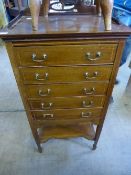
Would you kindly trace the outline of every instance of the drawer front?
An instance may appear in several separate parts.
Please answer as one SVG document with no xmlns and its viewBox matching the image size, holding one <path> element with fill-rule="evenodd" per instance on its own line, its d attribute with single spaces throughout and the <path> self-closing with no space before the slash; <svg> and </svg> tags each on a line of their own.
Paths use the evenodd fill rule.
<svg viewBox="0 0 131 175">
<path fill-rule="evenodd" d="M 111 75 L 112 70 L 112 66 L 77 66 L 75 67 L 54 67 L 36 68 L 21 68 L 20 71 L 23 78 L 24 83 L 30 84 L 34 83 L 36 84 L 45 83 L 65 82 L 69 82 L 88 81 L 102 81 L 109 80 Z"/>
<path fill-rule="evenodd" d="M 90 96 L 86 97 L 66 97 L 52 98 L 48 98 L 46 97 L 42 100 L 31 100 L 29 101 L 30 107 L 33 110 L 45 110 L 54 109 L 58 109 L 63 108 L 61 109 L 72 108 L 84 108 L 99 107 L 103 107 L 104 102 L 105 98 L 105 96 Z"/>
<path fill-rule="evenodd" d="M 88 119 L 98 117 L 98 118 L 101 117 L 102 109 L 94 108 L 92 109 L 67 109 L 69 110 L 63 109 L 50 110 L 40 111 L 32 111 L 32 115 L 35 120 L 52 120 L 59 119 L 57 120 L 68 119 Z"/>
<path fill-rule="evenodd" d="M 55 65 L 72 65 L 89 64 L 108 63 L 113 63 L 114 60 L 117 47 L 117 44 L 91 44 L 87 45 L 53 45 L 47 46 L 21 47 L 14 48 L 14 52 L 16 53 L 16 57 L 18 58 L 19 65 L 26 66 L 36 66 Z"/>
<path fill-rule="evenodd" d="M 108 85 L 108 83 L 102 82 L 97 82 L 99 83 L 93 82 L 86 82 L 88 83 L 83 83 L 65 84 L 60 84 L 42 85 L 26 85 L 25 88 L 28 98 L 37 98 L 52 97 L 56 97 L 73 96 L 77 96 L 100 95 L 106 94 L 107 89 Z"/>
</svg>

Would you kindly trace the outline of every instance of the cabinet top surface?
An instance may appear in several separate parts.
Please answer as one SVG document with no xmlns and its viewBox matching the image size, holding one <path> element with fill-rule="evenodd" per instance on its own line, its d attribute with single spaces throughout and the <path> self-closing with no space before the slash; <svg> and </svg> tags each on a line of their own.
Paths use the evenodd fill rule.
<svg viewBox="0 0 131 175">
<path fill-rule="evenodd" d="M 56 15 L 54 16 L 49 16 L 48 18 L 40 17 L 39 18 L 39 26 L 38 31 L 32 31 L 31 17 L 25 16 L 24 16 L 15 24 L 11 27 L 10 28 L 6 28 L 0 31 L 0 38 L 7 39 L 21 39 L 44 38 L 58 38 L 60 37 L 64 38 L 69 36 L 70 37 L 89 37 L 87 38 L 96 37 L 126 37 L 131 34 L 131 28 L 113 23 L 112 24 L 112 30 L 110 31 L 104 31 L 104 25 L 103 18 L 95 15 Z"/>
</svg>

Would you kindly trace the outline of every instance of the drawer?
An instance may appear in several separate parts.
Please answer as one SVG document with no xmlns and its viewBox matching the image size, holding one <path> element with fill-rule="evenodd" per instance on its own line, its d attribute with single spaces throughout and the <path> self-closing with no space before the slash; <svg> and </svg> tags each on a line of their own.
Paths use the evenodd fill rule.
<svg viewBox="0 0 131 175">
<path fill-rule="evenodd" d="M 88 81 L 102 81 L 109 80 L 111 75 L 112 70 L 112 66 L 76 66 L 72 67 L 53 67 L 35 68 L 21 68 L 20 70 L 24 83 L 30 84 L 35 83 L 35 84 L 46 83 L 58 83 L 69 82 Z"/>
<path fill-rule="evenodd" d="M 88 95 L 86 96 L 93 95 L 99 95 L 106 94 L 107 89 L 108 85 L 108 83 L 102 82 L 86 82 L 88 83 L 83 83 L 65 84 L 60 84 L 42 85 L 26 85 L 25 88 L 28 98 L 39 98 L 52 97 L 56 97 L 73 96 L 83 96 Z"/>
<path fill-rule="evenodd" d="M 48 110 L 42 111 L 32 111 L 32 113 L 33 119 L 38 120 L 53 120 L 57 119 L 59 120 L 66 119 L 64 120 L 73 119 L 89 119 L 94 117 L 94 118 L 96 117 L 97 118 L 101 117 L 102 109 L 96 108 L 92 108 L 94 109 L 67 109 L 69 110 L 63 109 Z"/>
<path fill-rule="evenodd" d="M 93 44 L 85 45 L 87 44 L 76 45 L 78 44 L 70 45 L 59 45 L 55 44 L 57 45 L 41 46 L 34 46 L 22 47 L 18 47 L 14 48 L 14 53 L 16 53 L 16 57 L 18 58 L 18 64 L 22 66 L 36 66 L 55 65 L 79 65 L 84 64 L 113 63 L 114 60 L 117 47 L 117 44 Z"/>
<path fill-rule="evenodd" d="M 63 108 L 61 109 L 72 108 L 84 108 L 99 107 L 103 107 L 104 102 L 105 98 L 105 96 L 90 96 L 86 97 L 65 97 L 53 98 L 49 98 L 45 97 L 43 100 L 31 100 L 29 101 L 30 107 L 33 110 L 45 110 L 54 109 L 58 109 Z"/>
</svg>

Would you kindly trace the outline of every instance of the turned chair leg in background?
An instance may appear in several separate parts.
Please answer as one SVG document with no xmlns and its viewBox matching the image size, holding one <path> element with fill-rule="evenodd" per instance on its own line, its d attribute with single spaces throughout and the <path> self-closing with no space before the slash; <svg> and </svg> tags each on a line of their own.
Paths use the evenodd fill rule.
<svg viewBox="0 0 131 175">
<path fill-rule="evenodd" d="M 111 25 L 112 21 L 112 14 L 113 4 L 113 0 L 101 0 L 100 3 L 102 11 L 103 16 L 104 18 L 105 30 L 107 30 L 107 31 L 112 29 Z"/>
<path fill-rule="evenodd" d="M 32 27 L 34 31 L 37 31 L 38 29 L 38 22 L 40 10 L 41 2 L 40 0 L 30 0 L 30 5 L 29 3 L 30 9 L 30 10 L 32 18 Z"/>
<path fill-rule="evenodd" d="M 48 17 L 49 8 L 50 4 L 50 0 L 43 0 L 43 9 L 44 17 Z"/>
<path fill-rule="evenodd" d="M 96 12 L 98 16 L 101 16 L 101 11 L 100 0 L 96 0 Z"/>
</svg>

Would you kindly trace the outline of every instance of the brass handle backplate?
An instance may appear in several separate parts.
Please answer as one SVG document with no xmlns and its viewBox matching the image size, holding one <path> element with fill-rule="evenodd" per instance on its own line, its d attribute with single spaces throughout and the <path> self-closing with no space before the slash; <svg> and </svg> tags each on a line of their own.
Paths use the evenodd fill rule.
<svg viewBox="0 0 131 175">
<path fill-rule="evenodd" d="M 47 92 L 44 92 L 41 90 L 38 91 L 39 96 L 46 96 L 50 95 L 51 91 L 51 89 L 47 89 Z"/>
<path fill-rule="evenodd" d="M 88 72 L 86 72 L 84 74 L 86 80 L 94 79 L 98 76 L 98 72 L 97 71 L 93 72 L 92 76 L 91 74 L 90 76 Z"/>
<path fill-rule="evenodd" d="M 41 103 L 41 109 L 50 109 L 52 107 L 53 103 L 47 103 L 49 104 Z"/>
<path fill-rule="evenodd" d="M 87 104 L 86 101 L 82 101 L 82 107 L 87 108 L 92 107 L 94 103 L 92 100 L 91 101 L 90 100 Z"/>
<path fill-rule="evenodd" d="M 91 95 L 95 93 L 96 89 L 93 87 L 90 89 L 84 88 L 83 91 L 84 89 L 84 94 L 87 95 Z"/>
<path fill-rule="evenodd" d="M 35 79 L 39 81 L 44 81 L 48 79 L 48 73 L 46 73 L 44 74 L 44 78 L 40 78 L 40 74 L 38 73 L 35 74 Z"/>
<path fill-rule="evenodd" d="M 82 118 L 87 118 L 91 116 L 92 114 L 92 112 L 82 112 L 81 114 Z"/>
<path fill-rule="evenodd" d="M 54 118 L 54 114 L 43 114 L 43 118 L 49 119 L 53 119 Z"/>
<path fill-rule="evenodd" d="M 96 55 L 95 58 L 92 58 L 92 56 L 90 52 L 87 52 L 86 55 L 86 59 L 90 60 L 88 61 L 93 61 L 97 60 L 101 58 L 101 52 L 99 50 L 97 53 L 96 51 Z"/>
<path fill-rule="evenodd" d="M 34 52 L 32 55 L 32 61 L 37 62 L 42 62 L 46 61 L 48 57 L 47 54 L 43 54 L 42 58 L 40 59 L 38 59 L 36 54 Z"/>
</svg>

